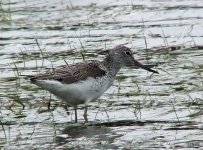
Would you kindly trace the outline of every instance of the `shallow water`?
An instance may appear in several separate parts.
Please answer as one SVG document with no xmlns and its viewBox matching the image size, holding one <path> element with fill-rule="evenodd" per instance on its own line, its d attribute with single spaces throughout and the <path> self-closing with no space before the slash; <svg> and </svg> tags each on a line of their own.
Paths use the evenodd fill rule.
<svg viewBox="0 0 203 150">
<path fill-rule="evenodd" d="M 7 149 L 26 149 L 30 148 L 43 149 L 147 149 L 186 149 L 203 148 L 203 134 L 202 130 L 203 110 L 203 46 L 202 42 L 203 30 L 203 2 L 199 0 L 165 1 L 161 0 L 157 1 L 152 0 L 134 1 L 122 0 L 118 1 L 108 0 L 102 1 L 54 0 L 2 0 L 0 4 L 0 71 L 1 75 L 0 82 L 0 147 Z M 82 61 L 81 50 L 85 56 L 85 60 L 94 59 L 102 60 L 108 50 L 119 44 L 125 44 L 134 51 L 137 59 L 143 63 L 155 65 L 155 70 L 159 71 L 159 75 L 152 74 L 143 70 L 126 67 L 120 71 L 114 84 L 98 101 L 90 103 L 88 114 L 89 124 L 83 125 L 83 105 L 78 112 L 79 124 L 73 124 L 74 112 L 70 106 L 66 112 L 60 100 L 30 83 L 28 79 L 24 76 L 46 71 L 61 65 Z M 51 98 L 50 110 L 46 107 Z"/>
</svg>

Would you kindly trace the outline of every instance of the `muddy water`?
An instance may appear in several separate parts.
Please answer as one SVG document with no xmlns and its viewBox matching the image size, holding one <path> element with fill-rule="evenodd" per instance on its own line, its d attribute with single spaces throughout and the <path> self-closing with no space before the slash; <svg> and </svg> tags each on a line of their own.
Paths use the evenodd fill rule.
<svg viewBox="0 0 203 150">
<path fill-rule="evenodd" d="M 0 4 L 0 75 L 0 147 L 7 149 L 26 149 L 30 148 L 43 149 L 159 149 L 203 148 L 203 110 L 203 42 L 203 4 L 202 0 L 164 1 L 145 0 L 141 1 L 115 1 L 111 0 L 99 1 L 41 0 L 2 0 Z M 80 123 L 73 124 L 74 115 L 71 106 L 66 112 L 60 100 L 30 83 L 28 79 L 24 76 L 46 71 L 67 63 L 82 61 L 81 50 L 86 59 L 102 59 L 108 50 L 116 45 L 124 43 L 134 51 L 137 59 L 146 64 L 155 65 L 160 74 L 154 75 L 141 69 L 125 68 L 120 71 L 114 85 L 96 102 L 90 103 L 88 114 L 90 124 L 83 125 L 83 105 L 78 113 Z M 51 99 L 50 110 L 48 110 L 48 103 Z"/>
</svg>

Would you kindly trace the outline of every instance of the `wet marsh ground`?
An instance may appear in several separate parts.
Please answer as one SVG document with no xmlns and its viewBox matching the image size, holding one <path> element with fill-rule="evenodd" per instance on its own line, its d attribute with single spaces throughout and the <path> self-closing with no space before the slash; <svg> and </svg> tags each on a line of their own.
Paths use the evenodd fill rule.
<svg viewBox="0 0 203 150">
<path fill-rule="evenodd" d="M 107 0 L 103 1 L 37 0 L 0 0 L 0 129 L 0 148 L 5 149 L 124 149 L 188 149 L 203 148 L 203 30 L 203 2 L 199 0 L 166 1 L 162 0 L 157 1 L 151 0 L 136 1 L 130 0 L 119 1 Z M 155 65 L 155 69 L 159 71 L 159 75 L 152 74 L 143 70 L 126 67 L 120 71 L 113 86 L 97 101 L 90 103 L 88 114 L 89 124 L 83 125 L 83 105 L 78 113 L 80 124 L 74 124 L 74 111 L 70 106 L 66 112 L 62 102 L 52 95 L 32 84 L 24 75 L 30 75 L 49 70 L 59 66 L 90 59 L 102 60 L 108 50 L 119 44 L 125 44 L 134 51 L 137 59 L 145 64 Z M 51 102 L 50 109 L 47 108 Z"/>
</svg>

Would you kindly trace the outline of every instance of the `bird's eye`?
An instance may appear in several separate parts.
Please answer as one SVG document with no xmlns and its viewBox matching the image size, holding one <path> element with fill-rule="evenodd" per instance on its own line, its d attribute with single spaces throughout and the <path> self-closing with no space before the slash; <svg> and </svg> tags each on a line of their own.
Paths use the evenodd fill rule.
<svg viewBox="0 0 203 150">
<path fill-rule="evenodd" d="M 132 54 L 128 51 L 124 53 L 128 56 L 129 56 Z"/>
</svg>

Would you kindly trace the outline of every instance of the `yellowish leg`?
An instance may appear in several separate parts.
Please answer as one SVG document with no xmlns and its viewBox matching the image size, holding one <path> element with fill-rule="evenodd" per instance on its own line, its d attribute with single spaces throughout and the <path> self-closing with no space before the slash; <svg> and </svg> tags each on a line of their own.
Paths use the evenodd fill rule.
<svg viewBox="0 0 203 150">
<path fill-rule="evenodd" d="M 87 124 L 88 122 L 87 113 L 88 107 L 89 106 L 85 105 L 84 113 L 83 117 L 84 115 L 84 119 Z"/>
<path fill-rule="evenodd" d="M 75 123 L 77 123 L 77 107 L 74 107 L 75 115 Z"/>
</svg>

